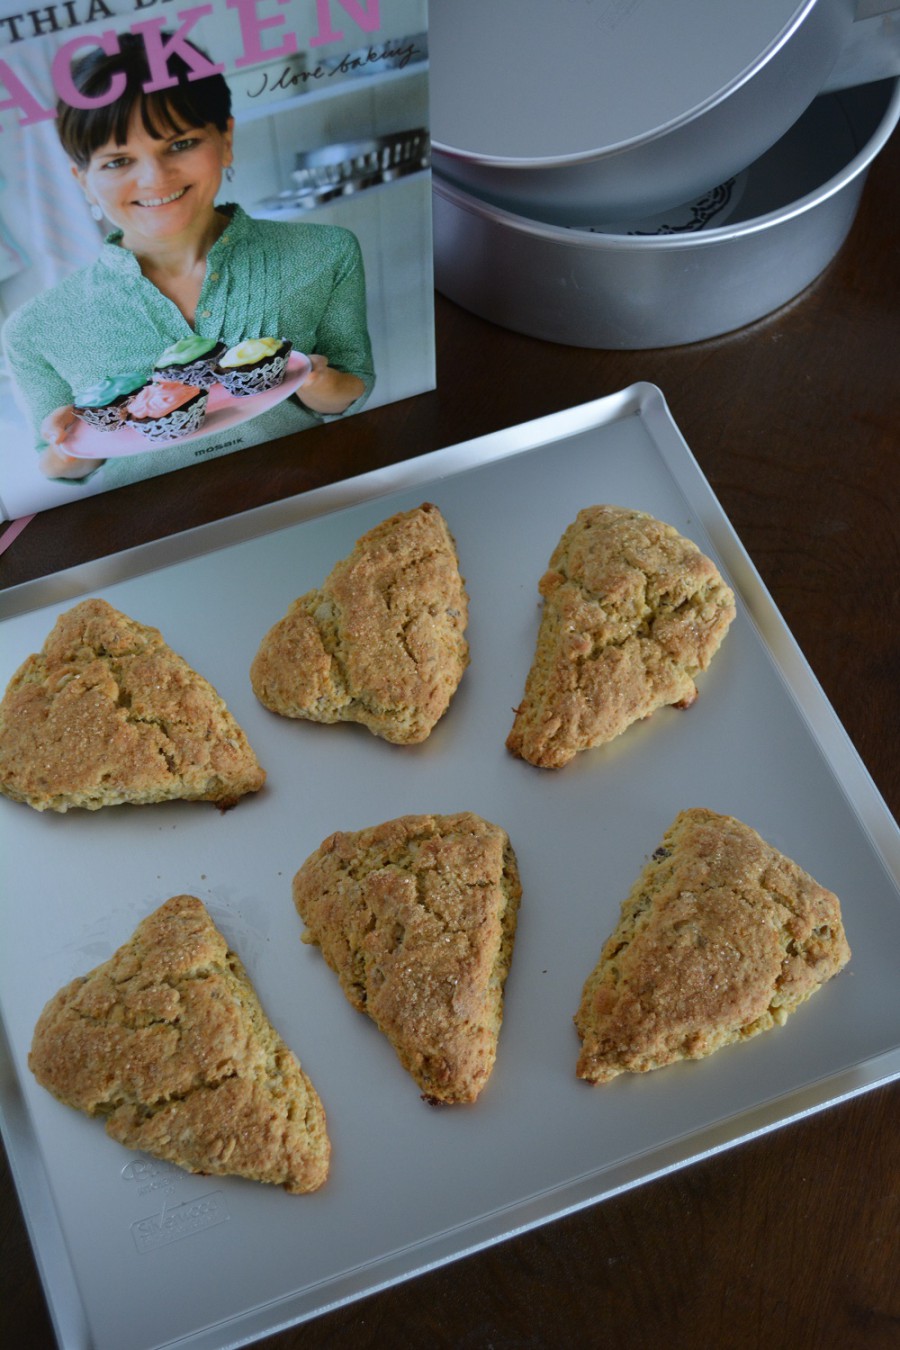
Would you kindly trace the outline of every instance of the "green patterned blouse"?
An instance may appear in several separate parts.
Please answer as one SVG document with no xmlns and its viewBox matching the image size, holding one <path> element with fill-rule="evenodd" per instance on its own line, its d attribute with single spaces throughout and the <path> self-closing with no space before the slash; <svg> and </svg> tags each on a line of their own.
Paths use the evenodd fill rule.
<svg viewBox="0 0 900 1350">
<path fill-rule="evenodd" d="M 3 342 L 9 364 L 37 429 L 48 412 L 72 402 L 74 393 L 111 374 L 150 367 L 164 349 L 193 331 L 231 346 L 248 337 L 289 337 L 299 353 L 325 355 L 332 366 L 362 378 L 366 390 L 343 415 L 361 408 L 375 383 L 367 321 L 363 260 L 356 237 L 346 229 L 322 224 L 278 222 L 251 218 L 237 205 L 217 208 L 232 220 L 208 254 L 206 275 L 192 330 L 177 306 L 144 277 L 134 254 L 119 245 L 120 231 L 109 235 L 97 260 L 28 302 L 10 316 L 3 328 Z M 137 455 L 107 460 L 101 471 L 109 488 L 292 433 L 324 420 L 293 395 L 275 407 L 216 436 L 165 445 Z"/>
</svg>

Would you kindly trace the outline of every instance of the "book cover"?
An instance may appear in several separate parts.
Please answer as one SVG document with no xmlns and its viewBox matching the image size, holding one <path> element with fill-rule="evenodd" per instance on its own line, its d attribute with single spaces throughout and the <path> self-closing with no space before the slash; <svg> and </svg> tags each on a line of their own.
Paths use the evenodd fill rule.
<svg viewBox="0 0 900 1350">
<path fill-rule="evenodd" d="M 435 387 L 426 0 L 186 0 L 53 0 L 34 9 L 0 0 L 0 515 L 8 520 L 246 448 Z"/>
</svg>

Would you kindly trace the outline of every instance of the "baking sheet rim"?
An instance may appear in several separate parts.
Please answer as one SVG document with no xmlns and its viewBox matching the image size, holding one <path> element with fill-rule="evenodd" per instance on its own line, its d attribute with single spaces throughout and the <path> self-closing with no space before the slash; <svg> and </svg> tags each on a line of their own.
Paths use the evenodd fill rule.
<svg viewBox="0 0 900 1350">
<path fill-rule="evenodd" d="M 805 722 L 839 776 L 847 804 L 862 825 L 880 863 L 900 887 L 900 834 L 877 788 L 774 603 L 673 418 L 659 387 L 640 381 L 616 393 L 198 527 L 0 591 L 0 620 L 53 605 L 118 581 L 152 572 L 403 490 L 432 483 L 634 415 L 642 416 L 666 465 L 684 491 L 683 476 L 673 470 L 672 455 L 680 457 L 692 474 L 690 503 L 721 554 L 728 559 L 748 613 Z M 602 1166 L 402 1248 L 229 1319 L 227 1345 L 240 1345 L 298 1324 L 668 1174 L 900 1078 L 900 1045 L 883 1053 L 705 1125 L 663 1145 Z M 4 1028 L 0 1023 L 0 1126 L 57 1337 L 67 1348 L 89 1344 L 88 1324 L 24 1097 L 15 1074 Z M 197 1350 L 223 1345 L 221 1323 L 190 1334 L 189 1343 Z"/>
<path fill-rule="evenodd" d="M 900 1052 L 900 1047 L 734 1114 L 666 1144 L 601 1167 L 468 1222 L 440 1231 L 425 1242 L 403 1247 L 273 1302 L 260 1304 L 228 1320 L 228 1342 L 222 1340 L 220 1323 L 190 1334 L 187 1342 L 196 1350 L 221 1350 L 221 1346 L 247 1345 L 454 1262 L 707 1159 L 900 1079 Z M 91 1345 L 87 1321 L 54 1207 L 38 1144 L 27 1121 L 27 1108 L 12 1071 L 5 1032 L 0 1026 L 0 1070 L 4 1084 L 0 1096 L 0 1128 L 59 1344 L 73 1350 Z M 427 1260 L 409 1263 L 410 1253 L 428 1252 Z M 337 1296 L 322 1301 L 322 1292 L 333 1287 Z M 659 1163 L 648 1171 L 644 1165 L 651 1154 Z M 785 1115 L 781 1109 L 787 1100 L 796 1107 Z M 747 1122 L 748 1128 L 734 1131 L 735 1121 Z M 469 1234 L 472 1240 L 460 1244 L 460 1234 Z M 609 1184 L 597 1186 L 599 1178 L 606 1178 Z"/>
</svg>

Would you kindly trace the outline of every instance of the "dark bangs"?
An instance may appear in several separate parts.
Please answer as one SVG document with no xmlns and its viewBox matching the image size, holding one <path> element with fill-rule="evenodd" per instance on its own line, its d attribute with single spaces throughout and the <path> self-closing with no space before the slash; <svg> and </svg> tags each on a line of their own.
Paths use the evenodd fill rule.
<svg viewBox="0 0 900 1350">
<path fill-rule="evenodd" d="M 118 99 L 97 109 L 78 109 L 60 101 L 57 106 L 57 131 L 64 149 L 79 168 L 86 168 L 96 150 L 111 142 L 120 146 L 125 143 L 134 110 L 138 107 L 145 132 L 159 140 L 180 131 L 212 124 L 224 133 L 231 115 L 231 96 L 227 83 L 220 74 L 189 81 L 190 68 L 177 53 L 168 60 L 168 71 L 178 79 L 178 85 L 144 94 L 143 86 L 151 78 L 143 42 L 137 34 L 120 34 L 120 52 L 110 57 L 99 48 L 73 65 L 72 78 L 79 92 L 96 99 L 108 90 L 115 75 L 121 72 L 127 78 L 124 92 Z"/>
</svg>

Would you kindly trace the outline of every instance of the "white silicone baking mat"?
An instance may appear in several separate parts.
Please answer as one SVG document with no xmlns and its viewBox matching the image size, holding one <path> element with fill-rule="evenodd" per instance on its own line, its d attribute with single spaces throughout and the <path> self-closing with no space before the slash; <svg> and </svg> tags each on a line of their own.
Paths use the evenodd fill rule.
<svg viewBox="0 0 900 1350">
<path fill-rule="evenodd" d="M 221 690 L 269 773 L 266 789 L 229 812 L 183 803 L 56 816 L 0 799 L 0 845 L 5 861 L 0 981 L 5 1048 L 0 1099 L 10 1154 L 61 1343 L 110 1350 L 236 1345 L 462 1254 L 900 1075 L 900 839 L 896 826 L 773 605 L 654 386 L 636 385 L 617 395 L 1 594 L 2 685 L 73 600 L 94 593 L 150 625 Z M 309 1198 L 239 1180 L 192 1176 L 121 1148 L 95 1122 L 59 1104 L 34 1083 L 25 1063 L 33 1026 L 45 1001 L 64 983 L 108 957 L 152 908 L 181 891 L 199 895 L 245 962 L 269 1015 L 312 1077 L 325 1103 L 334 1148 L 330 1180 Z M 853 957 L 849 967 L 780 1028 L 700 1062 L 592 1088 L 576 1080 L 574 1014 L 584 980 L 634 878 L 678 810 L 698 804 L 742 818 L 840 896 Z M 316 949 L 303 946 L 289 888 L 294 871 L 330 831 L 364 827 L 406 812 L 473 810 L 507 828 L 518 856 L 525 891 L 496 1069 L 474 1107 L 429 1108 L 373 1024 L 350 1007 Z M 539 614 L 537 583 L 559 535 L 581 507 L 601 501 L 637 507 L 672 523 L 714 557 L 738 594 L 738 616 L 688 711 L 668 709 L 554 773 L 512 759 L 503 746 L 533 652 Z M 440 505 L 455 535 L 471 601 L 471 664 L 447 715 L 421 747 L 392 747 L 357 726 L 318 726 L 276 718 L 254 701 L 247 670 L 263 632 L 379 519 L 428 499 Z"/>
</svg>

